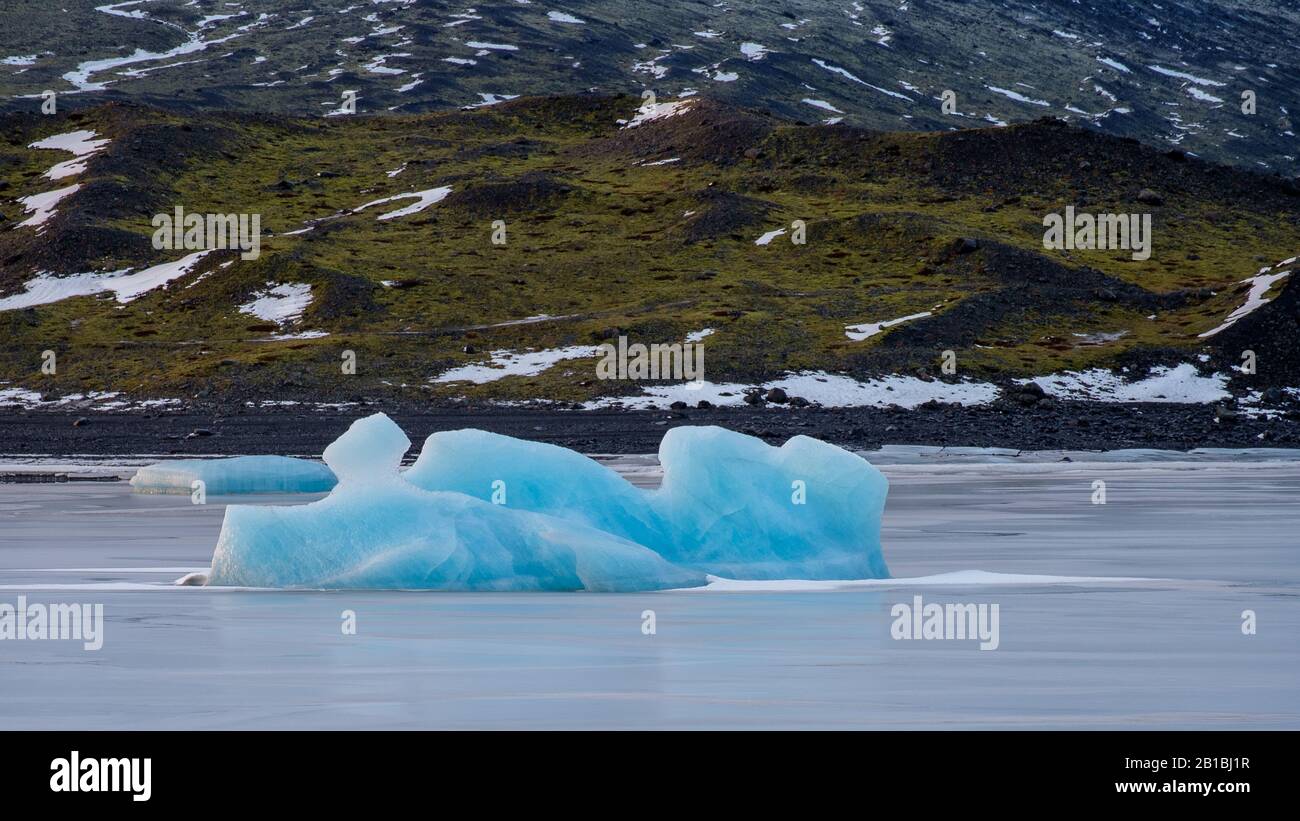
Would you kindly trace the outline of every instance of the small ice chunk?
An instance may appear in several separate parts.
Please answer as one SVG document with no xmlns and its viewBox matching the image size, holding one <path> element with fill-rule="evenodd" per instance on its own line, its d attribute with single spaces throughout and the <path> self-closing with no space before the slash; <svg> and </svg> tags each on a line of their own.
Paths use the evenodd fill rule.
<svg viewBox="0 0 1300 821">
<path fill-rule="evenodd" d="M 139 469 L 130 481 L 134 492 L 145 494 L 190 494 L 194 489 L 193 481 L 201 481 L 206 494 L 287 493 L 309 493 L 326 492 L 336 485 L 335 475 L 324 464 L 309 460 L 270 455 L 212 459 L 187 459 L 156 463 Z"/>
</svg>

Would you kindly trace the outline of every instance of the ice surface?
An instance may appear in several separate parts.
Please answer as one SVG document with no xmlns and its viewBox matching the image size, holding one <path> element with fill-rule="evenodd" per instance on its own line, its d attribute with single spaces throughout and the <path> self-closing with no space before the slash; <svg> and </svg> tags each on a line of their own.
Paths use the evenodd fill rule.
<svg viewBox="0 0 1300 821">
<path fill-rule="evenodd" d="M 201 480 L 207 494 L 264 493 L 291 492 L 312 493 L 329 491 L 336 483 L 335 474 L 326 466 L 314 461 L 278 456 L 244 456 L 218 459 L 191 459 L 162 462 L 140 468 L 130 482 L 136 493 L 162 493 L 191 494 L 193 481 Z"/>
<path fill-rule="evenodd" d="M 1247 457 L 1182 466 L 1179 452 L 1122 466 L 1125 504 L 1089 505 L 1091 474 L 1043 455 L 1045 473 L 994 473 L 985 465 L 955 475 L 941 465 L 924 475 L 882 467 L 892 484 L 882 534 L 890 546 L 891 583 L 715 581 L 708 588 L 623 595 L 369 592 L 239 592 L 234 588 L 172 586 L 170 580 L 207 562 L 225 513 L 222 499 L 196 506 L 180 496 L 133 498 L 123 483 L 1 483 L 0 600 L 104 603 L 106 642 L 93 654 L 59 640 L 0 643 L 16 662 L 5 666 L 0 727 L 22 729 L 668 729 L 1125 729 L 1136 719 L 1161 729 L 1299 729 L 1300 562 L 1294 561 L 1300 464 L 1257 461 L 1262 450 Z M 1001 602 L 1001 648 L 987 653 L 965 642 L 892 640 L 890 608 L 918 593 L 928 602 Z M 1246 639 L 1231 621 L 1247 607 L 1267 617 L 1270 628 Z M 657 485 L 653 455 L 617 460 Z M 339 635 L 339 613 L 355 609 L 360 640 Z M 658 636 L 640 634 L 642 610 L 658 613 Z M 964 567 L 987 572 L 959 574 L 966 584 L 939 584 Z M 195 682 L 202 682 L 203 707 L 195 708 Z"/>
<path fill-rule="evenodd" d="M 779 448 L 742 434 L 711 426 L 674 428 L 664 436 L 659 456 L 665 475 L 659 490 L 639 490 L 603 465 L 567 449 L 470 429 L 432 434 L 405 480 L 426 489 L 458 491 L 484 499 L 503 498 L 505 506 L 540 512 L 589 525 L 646 546 L 676 563 L 730 578 L 879 578 L 889 576 L 879 544 L 879 528 L 888 486 L 884 477 L 863 458 L 809 437 L 795 437 Z"/>
<path fill-rule="evenodd" d="M 487 591 L 585 590 L 590 591 L 628 591 L 700 586 L 707 581 L 703 573 L 674 566 L 646 547 L 573 521 L 498 505 L 462 493 L 426 491 L 398 476 L 398 466 L 410 440 L 385 414 L 360 419 L 325 451 L 325 460 L 341 479 L 331 495 L 313 504 L 289 507 L 228 506 L 208 577 L 210 585 L 327 589 L 349 588 Z"/>
</svg>

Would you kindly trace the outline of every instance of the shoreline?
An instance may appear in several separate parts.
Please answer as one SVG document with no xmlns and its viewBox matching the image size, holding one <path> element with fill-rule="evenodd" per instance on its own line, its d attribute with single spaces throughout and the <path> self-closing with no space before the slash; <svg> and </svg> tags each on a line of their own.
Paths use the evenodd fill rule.
<svg viewBox="0 0 1300 821">
<path fill-rule="evenodd" d="M 876 450 L 885 445 L 996 448 L 1031 451 L 1105 451 L 1140 448 L 1187 452 L 1197 448 L 1300 448 L 1300 412 L 1292 410 L 1268 416 L 1237 413 L 1222 419 L 1211 405 L 1053 401 L 1028 407 L 1010 401 L 978 406 L 932 405 L 909 410 L 890 408 L 726 408 L 667 410 L 563 410 L 546 407 L 483 407 L 422 408 L 378 400 L 339 410 L 305 411 L 301 409 L 205 406 L 156 412 L 72 409 L 0 409 L 0 452 L 12 456 L 64 457 L 157 454 L 159 458 L 267 454 L 315 457 L 355 419 L 381 411 L 392 417 L 411 436 L 413 456 L 431 432 L 463 428 L 478 428 L 523 439 L 556 444 L 588 454 L 653 454 L 666 430 L 681 425 L 719 425 L 778 444 L 795 435 L 806 435 L 854 450 Z"/>
</svg>

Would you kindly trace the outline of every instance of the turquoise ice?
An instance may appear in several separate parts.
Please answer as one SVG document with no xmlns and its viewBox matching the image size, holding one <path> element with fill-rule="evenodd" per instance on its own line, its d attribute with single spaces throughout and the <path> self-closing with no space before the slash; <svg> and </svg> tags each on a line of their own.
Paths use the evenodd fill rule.
<svg viewBox="0 0 1300 821">
<path fill-rule="evenodd" d="M 314 493 L 329 491 L 336 483 L 335 474 L 325 465 L 315 461 L 278 456 L 243 456 L 231 458 L 178 460 L 156 463 L 139 469 L 129 482 L 136 493 L 190 494 L 194 488 L 193 481 L 201 481 L 206 494 L 289 493 Z"/>
<path fill-rule="evenodd" d="M 887 578 L 889 573 L 881 551 L 879 530 L 888 488 L 886 477 L 861 457 L 819 440 L 798 435 L 777 448 L 756 438 L 714 426 L 671 428 L 661 442 L 659 456 L 665 476 L 658 490 L 637 489 L 613 471 L 572 450 L 476 430 L 442 432 L 431 435 L 405 480 L 427 490 L 454 491 L 591 526 L 646 546 L 672 562 L 723 577 L 742 579 L 838 579 Z"/>
<path fill-rule="evenodd" d="M 485 591 L 585 590 L 622 591 L 691 587 L 705 583 L 705 574 L 675 566 L 644 546 L 573 521 L 493 504 L 462 493 L 424 490 L 408 483 L 397 473 L 401 457 L 410 443 L 400 429 L 382 413 L 355 422 L 346 434 L 327 448 L 323 458 L 339 477 L 339 485 L 323 500 L 300 506 L 228 506 L 207 581 L 211 585 L 328 589 L 350 588 Z"/>
<path fill-rule="evenodd" d="M 398 467 L 411 442 L 387 416 L 378 414 L 360 420 L 325 450 L 324 459 L 340 482 L 326 498 L 303 506 L 228 506 L 208 577 L 208 584 L 263 587 L 467 590 L 560 590 L 627 591 L 689 587 L 704 584 L 710 575 L 736 579 L 852 579 L 888 577 L 878 538 L 888 482 L 874 467 L 856 455 L 809 437 L 795 437 L 779 447 L 717 427 L 686 427 L 669 430 L 659 449 L 665 477 L 659 490 L 642 490 L 593 460 L 571 450 L 475 430 L 432 434 L 414 466 L 403 474 Z"/>
</svg>

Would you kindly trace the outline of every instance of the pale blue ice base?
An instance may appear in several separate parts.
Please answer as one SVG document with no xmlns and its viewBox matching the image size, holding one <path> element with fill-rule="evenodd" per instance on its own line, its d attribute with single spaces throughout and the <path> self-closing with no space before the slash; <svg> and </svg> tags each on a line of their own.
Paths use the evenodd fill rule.
<svg viewBox="0 0 1300 821">
<path fill-rule="evenodd" d="M 206 459 L 184 459 L 159 462 L 139 468 L 130 482 L 137 493 L 192 494 L 196 488 L 194 482 L 201 482 L 204 494 L 303 493 L 316 493 L 328 491 L 335 486 L 336 480 L 332 471 L 322 463 L 304 459 L 270 455 Z"/>
</svg>

